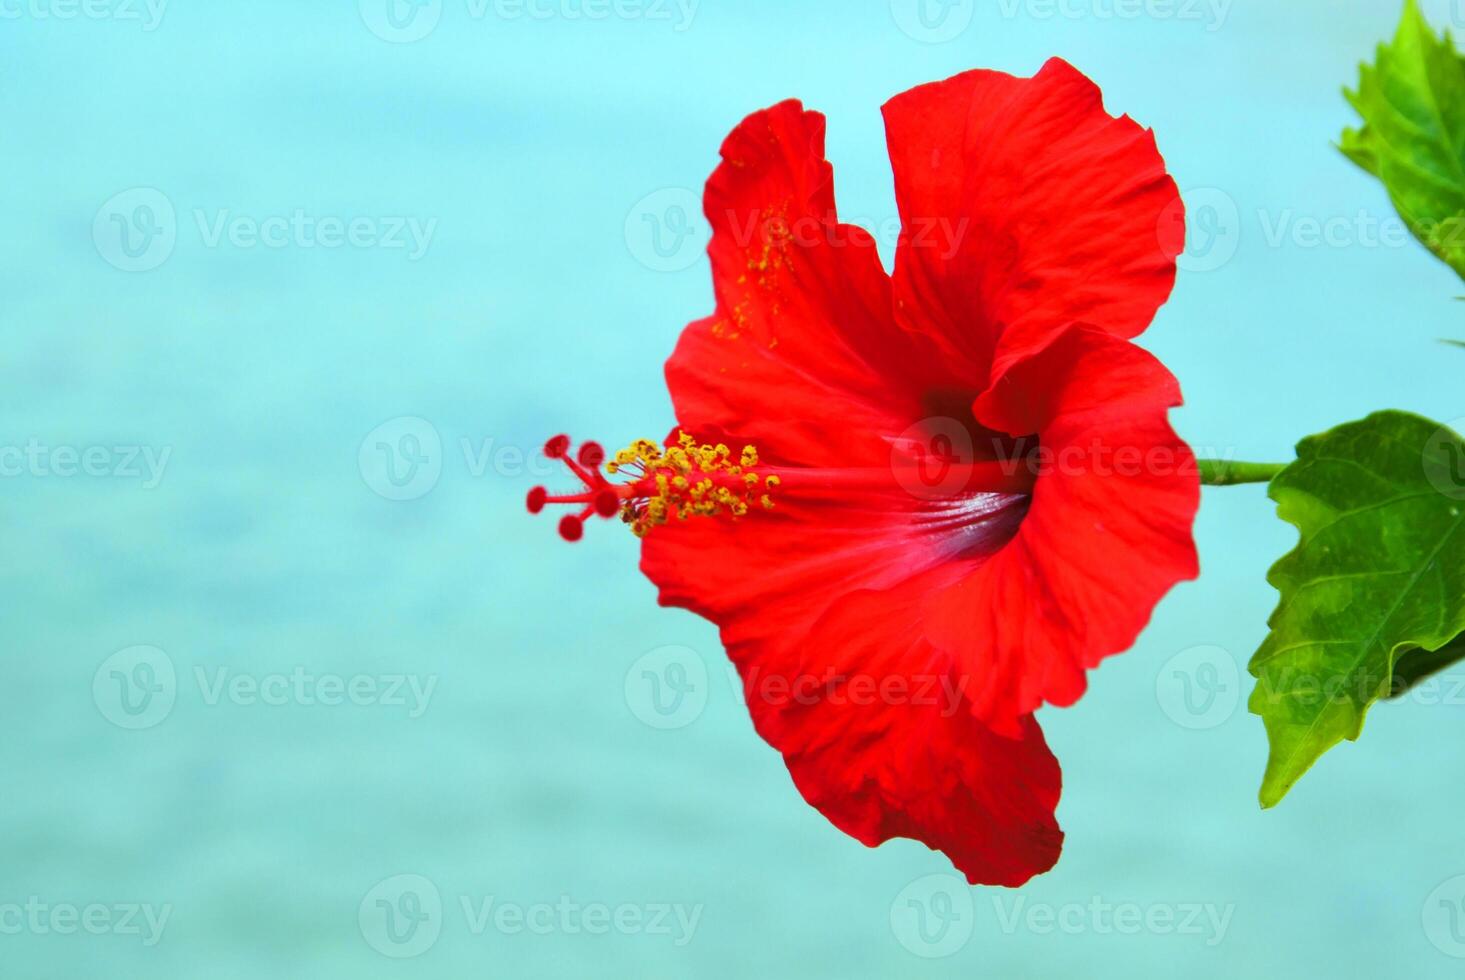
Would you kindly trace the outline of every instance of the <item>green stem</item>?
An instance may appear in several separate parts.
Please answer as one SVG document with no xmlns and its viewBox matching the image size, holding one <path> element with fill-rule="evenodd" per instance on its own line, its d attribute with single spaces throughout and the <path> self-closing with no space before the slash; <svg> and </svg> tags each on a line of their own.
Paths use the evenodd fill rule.
<svg viewBox="0 0 1465 980">
<path fill-rule="evenodd" d="M 1224 460 L 1204 460 L 1198 460 L 1202 483 L 1211 486 L 1227 486 L 1258 483 L 1268 483 L 1286 468 L 1286 464 L 1276 464 L 1254 463 Z"/>
</svg>

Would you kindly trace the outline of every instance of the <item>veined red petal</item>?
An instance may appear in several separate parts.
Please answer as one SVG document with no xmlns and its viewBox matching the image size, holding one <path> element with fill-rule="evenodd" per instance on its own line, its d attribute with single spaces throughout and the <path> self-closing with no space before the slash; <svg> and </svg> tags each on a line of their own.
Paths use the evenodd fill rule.
<svg viewBox="0 0 1465 980">
<path fill-rule="evenodd" d="M 897 317 L 907 329 L 934 335 L 975 374 L 984 373 L 1003 332 L 1028 332 L 1034 345 L 1073 322 L 1090 323 L 1126 339 L 1142 333 L 1171 292 L 1185 235 L 1178 194 L 1151 133 L 1129 118 L 1108 115 L 1098 86 L 1066 62 L 1054 58 L 1031 80 L 989 70 L 972 71 L 898 95 L 884 109 L 903 230 L 893 283 Z"/>
<path fill-rule="evenodd" d="M 946 854 L 971 883 L 1017 886 L 1056 864 L 1064 840 L 1054 815 L 1061 791 L 1061 773 L 1034 718 L 1022 718 L 1011 738 L 999 736 L 969 713 L 964 691 L 972 680 L 948 654 L 932 645 L 922 627 L 922 590 L 950 569 L 936 571 L 886 593 L 854 593 L 842 599 L 819 621 L 804 642 L 796 670 L 745 672 L 745 695 L 761 731 L 774 737 L 802 794 L 835 824 L 870 847 L 896 837 L 914 838 Z"/>
<path fill-rule="evenodd" d="M 1182 401 L 1176 380 L 1152 355 L 1095 327 L 1071 327 L 1034 352 L 1023 343 L 998 353 L 992 387 L 975 402 L 976 417 L 995 429 L 1037 433 L 1043 449 L 1034 462 L 1040 472 L 1029 509 L 1014 538 L 988 561 L 973 564 L 970 573 L 947 589 L 928 592 L 924 615 L 933 643 L 958 652 L 965 669 L 980 682 L 970 693 L 976 713 L 999 730 L 1014 731 L 1015 721 L 1045 703 L 1069 706 L 1086 690 L 1086 672 L 1105 657 L 1128 649 L 1148 622 L 1154 606 L 1177 582 L 1197 577 L 1199 568 L 1192 530 L 1201 494 L 1195 457 L 1167 422 L 1168 409 Z"/>
<path fill-rule="evenodd" d="M 709 249 L 717 301 L 716 315 L 688 326 L 666 368 L 668 384 L 683 428 L 733 432 L 757 445 L 765 458 L 814 466 L 867 462 L 887 452 L 871 434 L 887 430 L 896 419 L 920 415 L 918 388 L 904 377 L 908 367 L 923 360 L 918 344 L 894 328 L 889 282 L 869 233 L 837 221 L 831 165 L 824 159 L 825 118 L 792 100 L 750 116 L 724 141 L 721 164 L 706 185 L 705 210 L 714 232 Z"/>
</svg>

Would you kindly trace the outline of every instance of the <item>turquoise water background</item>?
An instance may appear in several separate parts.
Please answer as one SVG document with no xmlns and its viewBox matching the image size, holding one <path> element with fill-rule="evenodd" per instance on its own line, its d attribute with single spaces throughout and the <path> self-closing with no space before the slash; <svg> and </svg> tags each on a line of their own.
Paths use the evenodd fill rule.
<svg viewBox="0 0 1465 980">
<path fill-rule="evenodd" d="M 1192 205 L 1192 243 L 1174 298 L 1142 340 L 1180 376 L 1189 400 L 1176 423 L 1203 453 L 1283 460 L 1297 437 L 1390 406 L 1449 421 L 1465 414 L 1464 355 L 1434 342 L 1459 330 L 1458 281 L 1414 243 L 1396 241 L 1384 192 L 1329 146 L 1352 116 L 1338 91 L 1397 19 L 1393 3 L 1327 0 L 1129 7 L 1124 0 L 958 2 L 921 13 L 907 0 L 633 2 L 429 0 L 418 12 L 368 1 L 236 3 L 10 0 L 0 3 L 0 130 L 6 234 L 0 238 L 0 518 L 4 531 L 0 739 L 0 978 L 779 977 L 1454 977 L 1465 965 L 1451 913 L 1465 897 L 1465 683 L 1375 709 L 1362 742 L 1333 751 L 1274 812 L 1256 806 L 1266 739 L 1245 705 L 1244 665 L 1275 601 L 1263 573 L 1294 541 L 1257 487 L 1208 491 L 1198 530 L 1205 577 L 1174 591 L 1134 651 L 1105 663 L 1080 705 L 1040 716 L 1065 772 L 1063 861 L 1020 892 L 956 887 L 947 860 L 909 841 L 867 851 L 806 806 L 740 706 L 712 627 L 684 612 L 658 609 L 629 534 L 601 525 L 574 549 L 522 512 L 523 492 L 546 477 L 533 451 L 556 430 L 615 444 L 665 432 L 672 419 L 659 368 L 682 325 L 712 309 L 696 196 L 724 135 L 745 113 L 792 95 L 827 113 L 841 209 L 890 243 L 894 204 L 878 106 L 907 87 L 981 65 L 1029 74 L 1056 53 L 1097 79 L 1111 108 L 1149 124 Z M 1437 23 L 1461 12 L 1427 3 Z"/>
</svg>

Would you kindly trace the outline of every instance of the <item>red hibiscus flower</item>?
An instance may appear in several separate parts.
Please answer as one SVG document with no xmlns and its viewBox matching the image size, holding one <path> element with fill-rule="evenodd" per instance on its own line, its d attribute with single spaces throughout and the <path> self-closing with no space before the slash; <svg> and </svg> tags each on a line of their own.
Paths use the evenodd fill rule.
<svg viewBox="0 0 1465 980">
<path fill-rule="evenodd" d="M 717 313 L 686 328 L 666 370 L 679 424 L 665 446 L 642 441 L 610 459 L 592 442 L 572 457 L 566 436 L 545 447 L 585 483 L 576 494 L 530 493 L 529 507 L 571 504 L 560 533 L 575 541 L 592 515 L 623 516 L 644 539 L 641 568 L 659 587 L 662 604 L 690 608 L 719 626 L 759 734 L 782 753 L 801 794 L 840 828 L 869 846 L 906 836 L 945 852 L 972 882 L 1017 886 L 1056 863 L 1063 836 L 1055 820 L 1061 774 L 1032 713 L 1043 704 L 1070 705 L 1085 691 L 1087 670 L 1133 643 L 1163 593 L 1198 572 L 1191 530 L 1200 492 L 1193 456 L 1166 421 L 1181 395 L 1174 377 L 1129 339 L 1145 329 L 1172 289 L 1184 228 L 1178 195 L 1149 130 L 1105 112 L 1097 86 L 1057 59 L 1030 80 L 979 70 L 904 93 L 884 107 L 903 228 L 893 276 L 884 272 L 869 234 L 838 222 L 822 116 L 790 101 L 750 116 L 729 137 L 706 191 Z"/>
</svg>

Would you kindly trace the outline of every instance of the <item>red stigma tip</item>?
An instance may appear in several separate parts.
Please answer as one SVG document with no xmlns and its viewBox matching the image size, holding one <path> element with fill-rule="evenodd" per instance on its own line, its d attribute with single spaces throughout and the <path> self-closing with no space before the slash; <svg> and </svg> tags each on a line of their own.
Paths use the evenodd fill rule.
<svg viewBox="0 0 1465 980">
<path fill-rule="evenodd" d="M 584 531 L 583 521 L 572 515 L 566 515 L 561 521 L 558 528 L 560 536 L 569 543 L 577 542 L 583 537 Z"/>
<path fill-rule="evenodd" d="M 536 486 L 529 491 L 526 502 L 529 513 L 534 514 L 539 514 L 544 508 L 547 502 L 548 492 L 546 488 L 542 486 Z"/>
<path fill-rule="evenodd" d="M 621 500 L 614 490 L 602 490 L 594 497 L 594 505 L 597 514 L 604 518 L 614 517 L 621 510 Z"/>
<path fill-rule="evenodd" d="M 578 454 L 578 459 L 582 466 L 593 469 L 600 467 L 605 462 L 606 454 L 604 448 L 596 442 L 590 441 L 582 445 Z"/>
<path fill-rule="evenodd" d="M 552 438 L 545 444 L 544 453 L 549 459 L 561 459 L 567 455 L 571 441 L 568 435 L 561 434 Z"/>
</svg>

